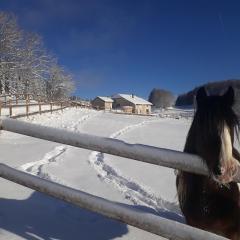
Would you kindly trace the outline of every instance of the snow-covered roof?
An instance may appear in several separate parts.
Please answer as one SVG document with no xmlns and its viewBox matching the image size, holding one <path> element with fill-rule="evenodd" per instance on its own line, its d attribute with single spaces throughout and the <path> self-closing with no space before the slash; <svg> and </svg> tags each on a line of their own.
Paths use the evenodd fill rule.
<svg viewBox="0 0 240 240">
<path fill-rule="evenodd" d="M 136 104 L 147 105 L 152 105 L 152 103 L 145 100 L 145 99 L 135 96 L 137 95 L 129 94 L 117 94 L 111 97 L 114 99 L 115 98 L 122 98 L 136 105 Z"/>
<path fill-rule="evenodd" d="M 108 97 L 96 96 L 105 102 L 112 102 L 114 101 L 110 98 Z"/>
</svg>

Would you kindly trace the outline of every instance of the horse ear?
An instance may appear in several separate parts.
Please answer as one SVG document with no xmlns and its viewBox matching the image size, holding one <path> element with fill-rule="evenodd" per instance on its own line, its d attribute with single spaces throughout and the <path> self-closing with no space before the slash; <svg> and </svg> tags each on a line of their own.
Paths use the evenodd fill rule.
<svg viewBox="0 0 240 240">
<path fill-rule="evenodd" d="M 232 86 L 229 86 L 228 90 L 227 90 L 223 96 L 224 100 L 224 104 L 225 103 L 230 106 L 232 106 L 234 102 L 234 90 Z"/>
<path fill-rule="evenodd" d="M 206 92 L 205 87 L 201 87 L 197 92 L 196 97 L 197 104 L 199 105 L 199 103 L 207 97 L 207 93 Z"/>
</svg>

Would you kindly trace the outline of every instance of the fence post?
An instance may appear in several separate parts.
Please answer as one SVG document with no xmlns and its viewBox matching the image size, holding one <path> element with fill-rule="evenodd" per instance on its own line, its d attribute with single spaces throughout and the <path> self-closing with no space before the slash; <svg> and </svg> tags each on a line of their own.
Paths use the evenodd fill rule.
<svg viewBox="0 0 240 240">
<path fill-rule="evenodd" d="M 53 107 L 53 103 L 51 101 L 50 104 L 50 110 L 52 115 L 53 110 L 52 107 Z"/>
<path fill-rule="evenodd" d="M 18 94 L 15 95 L 16 101 L 16 105 L 18 105 Z"/>
<path fill-rule="evenodd" d="M 10 98 L 9 100 L 9 115 L 11 118 L 12 114 L 12 103 Z"/>
<path fill-rule="evenodd" d="M 2 101 L 0 101 L 0 115 L 1 117 L 2 107 Z"/>
<path fill-rule="evenodd" d="M 39 106 L 39 113 L 41 116 L 42 111 L 41 113 L 41 102 L 39 98 L 38 102 Z"/>
<path fill-rule="evenodd" d="M 60 104 L 61 108 L 61 112 L 63 112 L 63 102 L 61 100 Z"/>
<path fill-rule="evenodd" d="M 29 105 L 28 94 L 25 95 L 26 99 L 26 114 L 28 118 L 29 116 Z"/>
</svg>

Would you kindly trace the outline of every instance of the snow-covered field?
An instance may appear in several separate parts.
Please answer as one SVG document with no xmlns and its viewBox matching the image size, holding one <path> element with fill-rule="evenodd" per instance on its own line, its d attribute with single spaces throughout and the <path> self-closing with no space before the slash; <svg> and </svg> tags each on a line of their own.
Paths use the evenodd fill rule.
<svg viewBox="0 0 240 240">
<path fill-rule="evenodd" d="M 2 131 L 0 137 L 1 141 L 0 148 L 2 162 L 19 169 L 62 184 L 136 208 L 140 208 L 147 212 L 179 221 L 184 221 L 178 208 L 176 194 L 174 170 L 169 169 L 132 160 L 83 149 L 77 148 L 32 138 L 8 132 Z M 68 239 L 98 239 L 102 240 L 113 239 L 162 239 L 157 236 L 127 225 L 109 219 L 88 211 L 83 210 L 13 183 L 0 179 L 1 196 L 0 201 L 0 239 Z M 176 115 L 182 111 L 175 111 L 173 118 L 134 116 L 100 112 L 92 110 L 71 108 L 56 112 L 33 116 L 22 120 L 38 124 L 79 132 L 120 139 L 132 143 L 138 143 L 182 151 L 188 129 L 192 118 L 182 118 L 176 119 Z M 169 116 L 173 116 L 171 111 Z"/>
</svg>

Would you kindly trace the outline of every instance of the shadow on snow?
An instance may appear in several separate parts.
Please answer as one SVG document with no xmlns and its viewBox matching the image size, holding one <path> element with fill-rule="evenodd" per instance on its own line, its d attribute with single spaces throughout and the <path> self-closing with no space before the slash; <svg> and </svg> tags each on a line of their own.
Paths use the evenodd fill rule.
<svg viewBox="0 0 240 240">
<path fill-rule="evenodd" d="M 46 240 L 59 239 L 63 240 L 80 239 L 89 240 L 91 239 L 106 240 L 120 237 L 128 233 L 128 229 L 127 225 L 110 219 L 98 214 L 79 208 L 56 199 L 37 192 L 34 192 L 28 199 L 22 200 L 8 199 L 0 198 L 0 228 L 7 231 L 29 240 L 37 240 L 42 239 Z M 146 212 L 173 220 L 183 222 L 182 217 L 174 213 L 165 211 L 159 212 L 158 213 L 154 210 L 148 207 L 142 206 L 136 206 L 120 204 L 136 210 L 138 209 Z"/>
<path fill-rule="evenodd" d="M 78 208 L 53 198 L 37 192 L 34 192 L 27 200 L 0 199 L 0 228 L 17 235 L 30 240 L 37 240 L 42 239 L 46 240 L 55 239 L 67 240 L 76 239 L 83 239 L 85 240 L 90 239 L 107 240 L 122 236 L 128 232 L 127 226 L 116 221 L 107 218 L 95 213 Z"/>
</svg>

